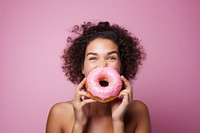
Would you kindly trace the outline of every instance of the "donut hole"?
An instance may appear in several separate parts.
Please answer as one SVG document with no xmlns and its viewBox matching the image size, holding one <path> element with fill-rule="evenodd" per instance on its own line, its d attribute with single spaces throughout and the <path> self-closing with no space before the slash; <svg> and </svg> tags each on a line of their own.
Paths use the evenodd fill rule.
<svg viewBox="0 0 200 133">
<path fill-rule="evenodd" d="M 109 85 L 108 81 L 104 80 L 100 80 L 99 82 L 100 86 L 105 87 Z"/>
</svg>

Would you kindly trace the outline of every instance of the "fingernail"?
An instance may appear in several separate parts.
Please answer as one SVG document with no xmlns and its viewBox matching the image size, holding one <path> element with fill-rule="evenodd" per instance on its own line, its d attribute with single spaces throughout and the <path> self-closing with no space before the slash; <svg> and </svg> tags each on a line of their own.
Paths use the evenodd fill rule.
<svg viewBox="0 0 200 133">
<path fill-rule="evenodd" d="M 123 95 L 117 97 L 120 99 L 123 99 Z"/>
<path fill-rule="evenodd" d="M 84 100 L 85 98 L 85 96 L 81 96 L 81 99 Z"/>
</svg>

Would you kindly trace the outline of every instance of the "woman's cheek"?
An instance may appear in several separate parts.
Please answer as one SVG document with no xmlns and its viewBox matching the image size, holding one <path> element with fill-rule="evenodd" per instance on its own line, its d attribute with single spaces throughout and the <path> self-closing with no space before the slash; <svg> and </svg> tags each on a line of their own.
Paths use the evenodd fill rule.
<svg viewBox="0 0 200 133">
<path fill-rule="evenodd" d="M 121 71 L 121 64 L 118 62 L 110 65 L 110 66 L 114 68 L 117 72 L 118 71 L 119 74 Z"/>
</svg>

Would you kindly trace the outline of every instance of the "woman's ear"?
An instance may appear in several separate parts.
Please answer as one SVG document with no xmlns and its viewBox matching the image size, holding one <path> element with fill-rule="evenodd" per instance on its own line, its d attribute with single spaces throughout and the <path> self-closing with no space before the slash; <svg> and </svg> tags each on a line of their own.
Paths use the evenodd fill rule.
<svg viewBox="0 0 200 133">
<path fill-rule="evenodd" d="M 83 66 L 82 67 L 82 74 L 85 75 L 85 72 Z"/>
</svg>

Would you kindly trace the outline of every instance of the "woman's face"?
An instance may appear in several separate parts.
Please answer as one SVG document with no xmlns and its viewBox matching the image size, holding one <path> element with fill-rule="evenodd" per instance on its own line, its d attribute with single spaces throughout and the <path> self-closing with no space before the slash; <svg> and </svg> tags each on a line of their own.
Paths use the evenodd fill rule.
<svg viewBox="0 0 200 133">
<path fill-rule="evenodd" d="M 89 43 L 86 49 L 84 63 L 82 70 L 82 73 L 86 76 L 88 75 L 91 70 L 97 67 L 102 66 L 111 66 L 117 70 L 120 74 L 121 64 L 120 57 L 119 55 L 118 46 L 110 40 L 108 39 L 97 38 Z"/>
</svg>

